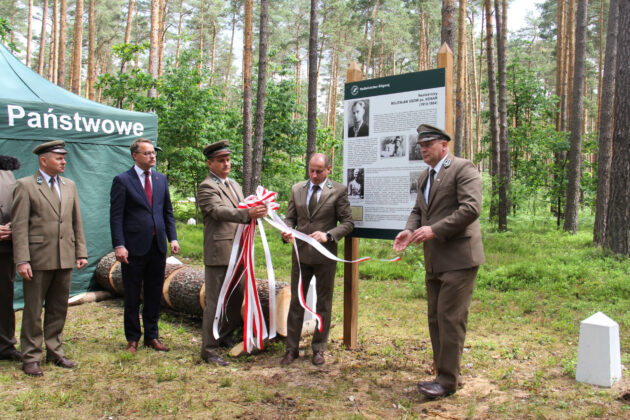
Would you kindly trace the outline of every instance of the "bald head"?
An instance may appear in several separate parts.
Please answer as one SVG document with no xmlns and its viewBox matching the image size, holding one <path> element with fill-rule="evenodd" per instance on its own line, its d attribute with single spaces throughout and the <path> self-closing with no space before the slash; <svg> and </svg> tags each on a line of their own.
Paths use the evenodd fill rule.
<svg viewBox="0 0 630 420">
<path fill-rule="evenodd" d="M 309 177 L 312 183 L 318 185 L 325 181 L 329 173 L 330 169 L 329 160 L 327 155 L 320 153 L 314 153 L 309 161 L 308 169 L 309 167 Z"/>
</svg>

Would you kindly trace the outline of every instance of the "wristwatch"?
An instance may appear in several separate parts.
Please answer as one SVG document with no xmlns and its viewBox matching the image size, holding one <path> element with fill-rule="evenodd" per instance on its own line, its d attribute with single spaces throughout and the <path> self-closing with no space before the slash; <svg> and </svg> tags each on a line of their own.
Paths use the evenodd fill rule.
<svg viewBox="0 0 630 420">
<path fill-rule="evenodd" d="M 334 242 L 334 239 L 330 232 L 328 232 L 326 233 L 327 241 L 330 242 Z"/>
</svg>

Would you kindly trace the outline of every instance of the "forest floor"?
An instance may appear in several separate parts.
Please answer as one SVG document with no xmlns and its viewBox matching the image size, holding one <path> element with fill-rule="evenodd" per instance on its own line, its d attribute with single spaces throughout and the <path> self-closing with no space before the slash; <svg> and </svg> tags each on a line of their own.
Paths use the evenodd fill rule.
<svg viewBox="0 0 630 420">
<path fill-rule="evenodd" d="M 164 310 L 160 324 L 161 339 L 173 349 L 165 354 L 142 347 L 133 357 L 124 351 L 123 310 L 121 298 L 70 307 L 64 334 L 66 355 L 80 364 L 71 371 L 44 364 L 43 378 L 25 377 L 18 362 L 0 361 L 0 418 L 126 419 L 217 418 L 275 419 L 282 418 L 370 419 L 387 418 L 490 419 L 539 418 L 553 419 L 630 418 L 630 335 L 630 261 L 611 256 L 591 245 L 588 234 L 569 235 L 525 226 L 510 233 L 483 232 L 488 262 L 481 268 L 470 312 L 467 337 L 462 362 L 462 386 L 453 396 L 437 401 L 427 400 L 417 392 L 417 381 L 432 379 L 432 354 L 426 319 L 426 293 L 417 261 L 422 258 L 420 251 L 409 251 L 397 265 L 369 262 L 361 264 L 358 347 L 350 351 L 343 346 L 343 281 L 340 267 L 337 274 L 331 335 L 324 366 L 311 365 L 310 337 L 303 338 L 300 357 L 289 367 L 279 365 L 285 349 L 281 342 L 271 343 L 261 354 L 232 358 L 225 354 L 231 365 L 223 369 L 200 362 L 201 320 Z M 601 310 L 620 324 L 622 379 L 608 389 L 575 381 L 580 321 Z M 391 244 L 362 240 L 361 254 L 386 255 Z M 277 262 L 279 280 L 288 280 L 287 260 Z M 272 239 L 272 251 L 285 254 L 279 240 Z M 17 326 L 19 338 L 21 312 L 17 312 Z"/>
</svg>

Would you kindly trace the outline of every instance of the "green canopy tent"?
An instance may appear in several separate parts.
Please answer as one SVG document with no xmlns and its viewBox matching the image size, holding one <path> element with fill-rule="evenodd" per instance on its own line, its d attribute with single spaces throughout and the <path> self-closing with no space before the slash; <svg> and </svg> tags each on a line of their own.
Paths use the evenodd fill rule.
<svg viewBox="0 0 630 420">
<path fill-rule="evenodd" d="M 74 270 L 71 292 L 72 296 L 85 291 L 90 287 L 96 266 L 101 257 L 112 250 L 109 223 L 109 194 L 113 177 L 134 165 L 128 147 L 137 137 L 145 137 L 157 143 L 157 118 L 156 114 L 126 111 L 93 102 L 67 91 L 43 78 L 21 63 L 5 46 L 0 44 L 0 154 L 17 157 L 22 163 L 22 167 L 13 173 L 18 178 L 34 174 L 38 166 L 37 157 L 32 153 L 32 149 L 43 142 L 54 140 L 65 140 L 68 152 L 66 169 L 63 175 L 75 181 L 79 193 L 82 217 L 88 252 L 89 265 L 80 271 Z M 22 282 L 17 280 L 14 303 L 16 308 L 23 307 Z"/>
</svg>

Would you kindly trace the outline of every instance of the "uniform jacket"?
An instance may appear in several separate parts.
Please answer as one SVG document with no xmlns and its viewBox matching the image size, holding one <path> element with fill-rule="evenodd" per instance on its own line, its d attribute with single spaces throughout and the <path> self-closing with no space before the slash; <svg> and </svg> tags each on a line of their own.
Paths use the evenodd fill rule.
<svg viewBox="0 0 630 420">
<path fill-rule="evenodd" d="M 293 185 L 285 222 L 288 226 L 306 234 L 310 234 L 316 231 L 329 232 L 334 238 L 334 242 L 327 242 L 322 245 L 332 253 L 337 256 L 337 242 L 352 231 L 354 227 L 349 201 L 347 195 L 347 189 L 344 185 L 328 179 L 323 188 L 313 214 L 309 214 L 306 200 L 310 181 L 303 181 Z M 319 264 L 332 263 L 332 261 L 304 242 L 296 239 L 301 263 L 310 264 Z"/>
<path fill-rule="evenodd" d="M 35 270 L 45 270 L 68 269 L 73 267 L 79 258 L 87 258 L 87 253 L 80 211 L 79 199 L 75 183 L 67 178 L 58 176 L 61 195 L 61 201 L 60 206 L 56 191 L 52 190 L 39 171 L 33 175 L 19 179 L 15 186 L 12 209 L 12 232 L 14 259 L 15 263 L 30 262 L 31 268 Z"/>
<path fill-rule="evenodd" d="M 13 173 L 7 170 L 0 170 L 0 225 L 4 225 L 11 222 L 11 215 L 12 199 L 15 183 L 15 179 Z M 7 240 L 5 241 L 0 241 L 0 253 L 7 253 L 12 252 L 12 240 Z"/>
<path fill-rule="evenodd" d="M 406 224 L 406 229 L 415 230 L 422 226 L 431 226 L 436 237 L 424 243 L 425 268 L 428 273 L 435 273 L 477 267 L 485 261 L 479 219 L 482 202 L 482 180 L 477 168 L 468 160 L 455 157 L 449 153 L 441 168 L 431 189 L 427 205 L 423 192 L 425 188 L 430 168 L 420 174 L 418 181 L 420 186 L 415 204 Z"/>
<path fill-rule="evenodd" d="M 142 256 L 148 253 L 152 244 L 154 232 L 156 236 L 158 248 L 162 253 L 166 254 L 165 236 L 170 241 L 177 240 L 175 224 L 170 195 L 166 176 L 151 169 L 152 199 L 152 206 L 150 205 L 142 184 L 133 166 L 131 169 L 116 176 L 113 181 L 110 195 L 111 199 L 110 208 L 110 224 L 113 247 L 125 246 L 131 256 Z"/>
<path fill-rule="evenodd" d="M 228 266 L 234 238 L 239 224 L 249 223 L 248 209 L 237 209 L 239 202 L 244 200 L 241 187 L 233 179 L 227 179 L 238 196 L 238 202 L 236 199 L 228 187 L 224 185 L 220 179 L 210 172 L 205 180 L 200 184 L 197 195 L 197 202 L 203 214 L 204 230 L 204 264 L 211 266 Z"/>
</svg>

